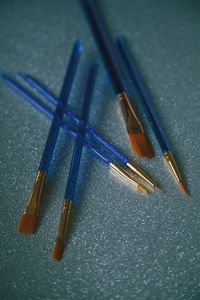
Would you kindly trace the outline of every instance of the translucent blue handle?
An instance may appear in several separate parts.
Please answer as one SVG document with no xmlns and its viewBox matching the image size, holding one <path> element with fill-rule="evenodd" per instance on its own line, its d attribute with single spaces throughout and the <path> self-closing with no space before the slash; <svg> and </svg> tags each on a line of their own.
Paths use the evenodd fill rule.
<svg viewBox="0 0 200 300">
<path fill-rule="evenodd" d="M 62 120 L 64 113 L 66 104 L 71 90 L 72 84 L 77 68 L 81 53 L 83 48 L 81 42 L 77 41 L 74 45 L 68 66 L 64 81 L 59 98 L 52 122 L 50 129 L 45 146 L 39 167 L 38 169 L 39 171 L 48 172 L 53 153 L 56 143 L 59 132 L 60 127 L 60 123 Z"/>
<path fill-rule="evenodd" d="M 53 111 L 45 104 L 40 100 L 34 96 L 18 83 L 6 74 L 2 72 L 0 72 L 0 76 L 5 84 L 19 95 L 39 111 L 40 111 L 46 116 L 51 119 L 53 118 Z M 104 154 L 98 149 L 97 149 L 92 145 L 90 141 L 85 140 L 84 142 L 84 146 L 86 146 L 89 151 L 99 159 L 105 163 L 109 165 L 112 161 L 109 157 Z M 61 125 L 71 137 L 76 138 L 77 136 L 77 131 L 70 127 L 70 125 L 64 122 Z"/>
<path fill-rule="evenodd" d="M 91 153 L 92 154 L 94 155 L 99 159 L 105 163 L 109 165 L 112 161 L 111 158 L 110 158 L 100 151 L 99 149 L 97 150 L 89 141 L 85 140 L 84 144 Z"/>
<path fill-rule="evenodd" d="M 170 150 L 170 146 L 168 141 L 164 133 L 163 129 L 161 125 L 154 109 L 153 106 L 150 96 L 146 89 L 142 79 L 138 70 L 131 57 L 124 39 L 121 35 L 116 38 L 116 44 L 119 51 L 119 53 L 123 60 L 130 77 L 136 89 L 139 94 L 141 101 L 141 103 L 146 113 L 146 115 L 151 125 L 153 131 L 156 137 L 162 151 L 163 152 L 169 151 Z"/>
<path fill-rule="evenodd" d="M 110 39 L 105 27 L 102 19 L 94 2 L 95 1 L 85 0 L 80 0 L 88 19 L 90 25 L 93 32 L 93 35 L 99 48 L 100 52 L 105 63 L 105 66 L 108 71 L 109 74 L 114 87 L 117 94 L 126 90 L 125 86 L 125 82 L 120 69 L 116 53 L 115 52 L 115 48 Z"/>
<path fill-rule="evenodd" d="M 93 128 L 91 126 L 87 125 L 87 130 L 91 137 L 97 141 L 102 147 L 103 145 L 105 149 L 109 150 L 116 159 L 120 160 L 120 162 L 126 165 L 129 161 L 129 159 L 121 152 L 116 149 L 109 141 L 97 134 Z"/>
<path fill-rule="evenodd" d="M 78 133 L 75 144 L 71 162 L 69 174 L 66 189 L 65 195 L 65 199 L 69 199 L 73 201 L 77 180 L 80 163 L 82 151 L 84 143 L 86 131 L 86 123 L 88 120 L 91 103 L 94 90 L 97 73 L 97 69 L 98 67 L 97 63 L 93 63 L 91 67 L 89 74 L 88 80 L 85 93 L 84 100 L 81 112 L 80 121 L 78 129 Z"/>
<path fill-rule="evenodd" d="M 53 118 L 53 112 L 50 112 L 48 107 L 47 105 L 43 103 L 30 93 L 22 86 L 5 73 L 4 72 L 0 72 L 0 77 L 6 85 L 14 91 L 19 95 L 25 99 L 31 104 L 35 107 L 40 111 L 45 114 L 49 117 Z"/>
<path fill-rule="evenodd" d="M 127 164 L 129 160 L 126 156 L 115 148 L 109 141 L 97 134 L 93 128 L 89 125 L 86 126 L 88 134 L 94 139 L 101 145 L 102 145 L 113 154 L 116 158 L 120 160 L 121 163 Z M 58 100 L 58 99 L 49 92 L 39 81 L 32 77 L 26 74 L 19 73 L 19 77 L 21 78 L 28 83 L 32 87 L 40 94 L 45 97 L 48 101 L 54 104 L 57 104 Z M 74 112 L 67 109 L 65 112 L 70 119 L 74 124 L 79 125 L 80 121 L 80 119 L 76 116 Z"/>
</svg>

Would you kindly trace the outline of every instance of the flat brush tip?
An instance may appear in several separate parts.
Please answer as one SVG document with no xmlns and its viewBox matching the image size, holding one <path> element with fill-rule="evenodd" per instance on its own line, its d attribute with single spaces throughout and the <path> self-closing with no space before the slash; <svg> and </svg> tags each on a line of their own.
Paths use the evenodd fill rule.
<svg viewBox="0 0 200 300">
<path fill-rule="evenodd" d="M 55 261 L 60 261 L 62 258 L 63 251 L 64 247 L 60 245 L 56 242 L 53 250 L 52 259 Z"/>
<path fill-rule="evenodd" d="M 27 213 L 23 214 L 21 218 L 17 229 L 19 233 L 24 234 L 34 234 L 37 223 L 37 216 L 32 214 L 25 214 Z"/>
<path fill-rule="evenodd" d="M 134 150 L 136 155 L 140 157 L 144 157 L 151 158 L 155 156 L 153 149 L 148 138 L 145 134 L 146 133 L 140 133 L 136 134 L 130 133 L 129 136 L 130 141 L 133 149 Z"/>
<path fill-rule="evenodd" d="M 188 192 L 182 181 L 179 182 L 179 187 L 182 193 L 187 194 L 188 194 Z"/>
</svg>

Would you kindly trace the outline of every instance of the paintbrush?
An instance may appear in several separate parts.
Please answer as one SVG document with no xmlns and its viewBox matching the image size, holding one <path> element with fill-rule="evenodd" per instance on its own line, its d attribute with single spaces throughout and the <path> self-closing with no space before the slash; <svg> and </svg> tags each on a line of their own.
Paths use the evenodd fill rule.
<svg viewBox="0 0 200 300">
<path fill-rule="evenodd" d="M 158 190 L 160 190 L 160 189 L 156 183 L 139 167 L 134 163 L 132 162 L 111 144 L 104 138 L 97 134 L 93 128 L 89 125 L 87 124 L 86 128 L 89 135 L 94 139 L 102 146 L 102 145 L 113 154 L 115 155 L 117 159 L 118 159 L 128 168 L 138 176 L 149 184 L 154 188 Z M 57 103 L 58 99 L 54 96 L 40 83 L 32 77 L 26 74 L 18 73 L 20 78 L 29 83 L 31 87 L 32 87 L 43 96 L 52 103 L 55 104 Z M 74 113 L 74 112 L 66 108 L 65 112 L 66 114 L 69 118 L 74 124 L 78 125 L 80 120 L 79 119 Z"/>
<path fill-rule="evenodd" d="M 160 191 L 160 189 L 156 183 L 140 168 L 134 163 L 132 162 L 118 150 L 114 147 L 104 138 L 97 134 L 93 128 L 88 124 L 87 123 L 86 127 L 88 134 L 103 147 L 111 152 L 120 162 L 135 174 L 152 186 L 155 189 Z M 20 78 L 22 79 L 38 92 L 41 95 L 51 102 L 51 103 L 56 104 L 58 100 L 58 99 L 49 92 L 42 84 L 32 77 L 26 74 L 22 73 L 18 73 Z M 66 109 L 65 112 L 66 114 L 69 118 L 74 124 L 78 125 L 80 121 L 73 111 Z"/>
<path fill-rule="evenodd" d="M 135 112 L 135 110 L 131 104 L 126 87 L 125 81 L 120 70 L 120 69 L 116 53 L 115 52 L 115 48 L 112 44 L 107 33 L 100 15 L 98 11 L 94 1 L 86 0 L 80 0 L 86 14 L 93 33 L 95 39 L 100 51 L 104 61 L 107 70 L 110 76 L 111 80 L 119 101 L 125 123 L 131 145 L 134 150 L 136 155 L 150 158 L 154 156 L 153 150 L 149 140 Z"/>
<path fill-rule="evenodd" d="M 160 191 L 160 189 L 156 183 L 138 166 L 134 163 L 129 160 L 123 153 L 115 148 L 109 141 L 97 134 L 91 126 L 87 124 L 87 130 L 89 134 L 94 139 L 102 146 L 103 146 L 105 150 L 109 150 L 115 157 L 123 166 L 128 168 L 133 174 L 138 176 L 155 189 Z M 1 76 L 5 84 L 13 90 L 18 94 L 27 100 L 31 103 L 41 111 L 46 114 L 52 114 L 48 107 L 47 107 L 31 94 L 21 85 L 6 74 L 1 72 Z M 58 99 L 54 96 L 43 86 L 36 80 L 30 76 L 26 74 L 19 73 L 21 78 L 31 85 L 37 91 L 53 104 L 57 103 Z M 70 110 L 66 109 L 65 112 L 74 124 L 79 124 L 79 118 Z"/>
<path fill-rule="evenodd" d="M 74 198 L 77 181 L 81 158 L 84 141 L 86 133 L 86 125 L 88 121 L 90 108 L 93 94 L 94 90 L 97 72 L 97 65 L 95 62 L 91 67 L 85 93 L 84 100 L 80 117 L 80 122 L 78 128 L 78 133 L 76 139 L 70 167 L 66 190 L 62 208 L 61 213 L 60 221 L 57 234 L 53 252 L 52 258 L 57 261 L 61 260 L 63 253 L 66 238 L 69 222 L 69 220 L 72 204 L 74 202 Z"/>
<path fill-rule="evenodd" d="M 145 86 L 138 70 L 135 64 L 132 59 L 131 55 L 124 39 L 121 35 L 116 38 L 116 44 L 120 55 L 122 59 L 130 77 L 139 95 L 139 98 L 153 131 L 162 152 L 165 160 L 166 160 L 173 174 L 179 185 L 180 189 L 183 193 L 188 193 L 182 179 L 173 155 L 171 150 L 172 148 L 168 141 L 160 122 L 155 111 L 152 103 L 151 98 Z"/>
<path fill-rule="evenodd" d="M 148 190 L 144 186 L 137 182 L 137 180 L 127 171 L 119 164 L 123 165 L 123 159 L 128 160 L 123 154 L 116 149 L 110 144 L 110 146 L 118 152 L 118 160 L 120 160 L 120 164 L 98 149 L 96 146 L 92 145 L 90 141 L 84 140 L 84 145 L 88 150 L 92 154 L 97 158 L 101 160 L 101 162 L 107 164 L 111 170 L 115 171 L 119 177 L 124 179 L 130 183 L 131 185 L 135 187 L 140 191 L 147 194 Z M 4 83 L 29 103 L 38 110 L 40 111 L 49 118 L 53 119 L 53 111 L 45 104 L 40 100 L 33 95 L 17 82 L 10 77 L 6 74 L 0 71 L 0 76 Z M 62 126 L 70 136 L 76 138 L 77 134 L 76 130 L 63 120 L 60 125 Z M 133 164 L 133 168 L 137 168 L 135 167 Z M 153 186 L 153 183 L 150 184 Z"/>
<path fill-rule="evenodd" d="M 42 156 L 39 166 L 35 181 L 34 182 L 33 187 L 26 206 L 23 214 L 20 220 L 18 227 L 18 232 L 24 234 L 33 234 L 35 231 L 37 225 L 40 206 L 42 193 L 43 188 L 46 175 L 48 171 L 59 132 L 60 126 L 64 113 L 64 108 L 68 99 L 71 90 L 72 84 L 77 68 L 81 52 L 83 47 L 80 41 L 77 41 L 74 45 L 68 67 L 65 77 L 64 82 L 56 108 L 54 113 L 53 118 L 50 129 Z"/>
</svg>

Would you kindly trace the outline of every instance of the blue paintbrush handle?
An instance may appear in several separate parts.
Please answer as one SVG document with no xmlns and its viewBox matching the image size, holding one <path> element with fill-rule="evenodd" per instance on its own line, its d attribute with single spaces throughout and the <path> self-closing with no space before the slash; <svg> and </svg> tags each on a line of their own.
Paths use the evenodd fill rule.
<svg viewBox="0 0 200 300">
<path fill-rule="evenodd" d="M 88 134 L 96 141 L 101 145 L 102 145 L 108 150 L 118 159 L 125 164 L 127 164 L 129 160 L 126 156 L 125 156 L 119 151 L 108 141 L 104 138 L 97 134 L 93 128 L 89 125 L 86 126 Z M 55 105 L 58 101 L 58 99 L 54 96 L 38 81 L 30 76 L 26 74 L 19 73 L 19 77 L 21 78 L 37 91 L 40 95 L 44 96 L 47 100 Z M 66 108 L 65 112 L 70 119 L 74 124 L 79 125 L 80 121 L 80 119 L 76 116 L 74 112 L 67 109 Z"/>
<path fill-rule="evenodd" d="M 102 137 L 98 134 L 95 131 L 92 127 L 88 125 L 87 128 L 87 130 L 91 137 L 96 141 L 102 146 L 110 152 L 116 159 L 120 160 L 120 162 L 126 165 L 129 161 L 129 159 L 121 152 L 116 149 L 109 141 Z"/>
<path fill-rule="evenodd" d="M 92 98 L 93 96 L 96 79 L 97 75 L 98 67 L 98 63 L 96 62 L 94 62 L 91 66 L 89 73 L 87 86 L 86 87 L 84 98 L 84 100 L 81 113 L 80 118 L 83 122 L 84 123 L 79 124 L 79 127 L 83 129 L 83 135 L 85 135 L 86 131 L 86 125 L 88 121 L 89 117 L 90 110 Z"/>
<path fill-rule="evenodd" d="M 23 98 L 26 99 L 26 100 L 40 111 L 45 114 L 53 118 L 53 112 L 50 112 L 49 108 L 48 108 L 46 104 L 43 103 L 30 93 L 22 86 L 5 73 L 4 72 L 0 72 L 0 77 L 6 85 L 14 91 Z M 49 110 L 49 112 L 47 111 Z"/>
<path fill-rule="evenodd" d="M 99 150 L 94 147 L 89 141 L 85 140 L 84 144 L 91 153 L 92 154 L 96 156 L 96 157 L 105 163 L 109 165 L 110 165 L 111 161 L 112 162 L 111 158 L 110 158 L 103 153 Z"/>
<path fill-rule="evenodd" d="M 38 170 L 40 171 L 47 172 L 49 168 L 53 153 L 56 143 L 59 132 L 60 127 L 60 123 L 62 120 L 64 114 L 65 108 L 71 89 L 73 80 L 75 75 L 82 50 L 82 45 L 80 41 L 77 41 L 74 45 L 68 66 L 64 81 L 56 108 L 50 129 L 45 146 L 43 153 Z"/>
<path fill-rule="evenodd" d="M 132 58 L 128 50 L 127 46 L 123 37 L 119 36 L 116 39 L 116 44 L 119 51 L 119 53 L 122 59 L 129 74 L 131 80 L 136 88 L 141 100 L 141 103 L 146 113 L 146 115 L 149 121 L 153 131 L 156 137 L 162 151 L 163 152 L 169 151 L 170 150 L 170 146 L 168 141 L 164 133 L 163 129 L 161 125 L 154 109 L 153 106 L 150 96 L 145 86 L 138 70 L 132 59 Z"/>
<path fill-rule="evenodd" d="M 13 90 L 20 96 L 24 99 L 28 101 L 28 103 L 29 103 L 38 110 L 40 111 L 46 116 L 51 119 L 53 118 L 53 111 L 45 104 L 40 100 L 31 94 L 23 87 L 18 83 L 3 72 L 0 72 L 0 77 L 7 86 Z M 85 140 L 84 142 L 84 146 L 94 155 L 99 159 L 105 163 L 110 164 L 112 160 L 98 149 L 97 149 L 92 145 L 90 141 Z M 71 137 L 76 138 L 77 136 L 77 131 L 73 129 L 70 125 L 65 122 L 60 124 L 61 125 Z"/>
<path fill-rule="evenodd" d="M 93 63 L 91 67 L 89 74 L 88 80 L 85 93 L 84 100 L 81 112 L 80 118 L 81 120 L 79 124 L 78 130 L 78 134 L 76 139 L 73 153 L 70 168 L 65 195 L 65 199 L 68 199 L 73 201 L 77 180 L 80 163 L 84 142 L 86 131 L 86 124 L 88 120 L 90 109 L 93 94 L 96 80 L 98 64 L 97 63 Z"/>
<path fill-rule="evenodd" d="M 86 0 L 80 0 L 81 2 L 88 19 L 90 25 L 93 32 L 93 35 L 99 48 L 100 52 L 105 63 L 105 65 L 108 71 L 116 92 L 118 94 L 124 91 L 125 91 L 125 85 L 124 78 L 122 77 L 116 53 L 115 52 L 115 48 L 110 39 L 100 15 L 94 1 Z"/>
</svg>

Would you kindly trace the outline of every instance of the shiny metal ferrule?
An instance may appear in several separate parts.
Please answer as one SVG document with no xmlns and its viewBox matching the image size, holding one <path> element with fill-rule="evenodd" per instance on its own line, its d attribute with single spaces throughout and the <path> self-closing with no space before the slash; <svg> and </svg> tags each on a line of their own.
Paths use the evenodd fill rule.
<svg viewBox="0 0 200 300">
<path fill-rule="evenodd" d="M 174 175 L 177 181 L 180 182 L 182 180 L 177 166 L 175 161 L 170 151 L 166 151 L 164 154 L 164 156 Z"/>
<path fill-rule="evenodd" d="M 128 133 L 139 133 L 143 132 L 143 129 L 141 124 L 136 115 L 128 97 L 126 93 L 124 92 L 123 92 L 119 94 L 118 93 L 117 97 L 119 101 L 123 116 L 126 126 Z"/>
<path fill-rule="evenodd" d="M 42 193 L 43 188 L 45 179 L 46 173 L 41 171 L 38 171 L 33 187 L 27 203 L 24 213 L 29 214 L 33 214 L 37 216 L 38 216 L 39 212 L 40 205 Z"/>
<path fill-rule="evenodd" d="M 136 187 L 137 187 L 137 189 L 143 193 L 148 193 L 148 190 L 142 185 L 138 183 L 136 179 L 132 176 L 122 167 L 116 163 L 115 162 L 111 162 L 113 163 L 110 163 L 110 167 L 119 175 L 123 178 L 127 180 L 130 183 Z"/>
<path fill-rule="evenodd" d="M 61 212 L 60 221 L 56 237 L 56 242 L 60 245 L 58 246 L 63 246 L 65 242 L 66 239 L 69 222 L 70 214 L 72 205 L 72 201 L 67 199 L 65 200 L 64 200 Z"/>
<path fill-rule="evenodd" d="M 122 167 L 116 163 L 112 162 L 111 161 L 110 166 L 118 175 L 119 175 L 123 178 L 127 180 L 129 183 L 133 184 L 137 187 L 138 187 L 138 183 L 135 179 L 131 177 L 129 173 Z"/>
<path fill-rule="evenodd" d="M 130 162 L 126 163 L 127 167 L 139 177 L 149 184 L 151 186 L 156 189 L 160 190 L 157 184 L 142 170 L 136 165 Z"/>
</svg>

